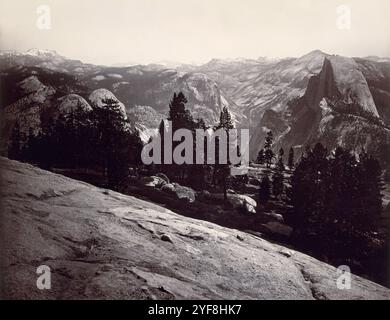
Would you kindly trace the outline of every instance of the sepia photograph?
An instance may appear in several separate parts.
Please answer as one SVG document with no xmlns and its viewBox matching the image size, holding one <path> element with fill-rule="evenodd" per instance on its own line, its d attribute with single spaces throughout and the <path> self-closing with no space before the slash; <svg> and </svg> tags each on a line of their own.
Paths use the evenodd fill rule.
<svg viewBox="0 0 390 320">
<path fill-rule="evenodd" d="M 257 308 L 244 302 L 248 300 L 390 300 L 390 2 L 386 0 L 241 0 L 27 0 L 0 0 L 0 300 L 143 300 L 139 319 L 221 316 L 236 317 Z"/>
</svg>

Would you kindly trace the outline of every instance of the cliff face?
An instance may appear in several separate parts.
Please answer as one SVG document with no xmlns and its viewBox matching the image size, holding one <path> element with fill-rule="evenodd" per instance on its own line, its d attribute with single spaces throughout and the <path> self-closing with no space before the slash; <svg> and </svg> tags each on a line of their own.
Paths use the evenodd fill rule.
<svg viewBox="0 0 390 320">
<path fill-rule="evenodd" d="M 371 93 L 366 79 L 360 70 L 358 65 L 354 59 L 338 56 L 331 56 L 329 59 L 331 65 L 334 73 L 334 81 L 340 93 L 342 101 L 347 104 L 353 104 L 359 107 L 366 112 L 370 113 L 374 116 L 378 117 L 379 116 Z"/>
<path fill-rule="evenodd" d="M 288 108 L 284 112 L 280 112 L 273 116 L 274 128 L 268 127 L 276 134 L 277 147 L 289 148 L 294 145 L 298 149 L 317 142 L 321 142 L 331 149 L 340 146 L 353 150 L 359 151 L 363 148 L 382 160 L 386 159 L 386 154 L 390 140 L 390 130 L 386 127 L 389 110 L 387 104 L 389 94 L 383 80 L 387 77 L 386 68 L 379 66 L 373 62 L 368 65 L 354 59 L 337 56 L 329 56 L 324 59 L 322 68 L 318 75 L 312 76 L 308 82 L 305 92 L 301 97 L 290 101 Z M 264 113 L 259 126 L 253 134 L 251 140 L 252 159 L 254 159 L 264 137 L 263 127 L 267 127 L 267 113 Z"/>
<path fill-rule="evenodd" d="M 335 268 L 301 253 L 273 244 L 255 236 L 209 223 L 180 216 L 162 207 L 135 198 L 99 188 L 0 157 L 1 177 L 1 264 L 2 298 L 75 299 L 85 298 L 138 299 L 212 299 L 386 299 L 390 297 L 390 290 L 353 275 L 350 291 L 337 289 L 336 282 L 338 275 Z M 40 264 L 50 266 L 52 286 L 50 290 L 40 290 L 36 288 L 37 268 Z"/>
<path fill-rule="evenodd" d="M 316 111 L 319 107 L 320 101 L 325 97 L 335 99 L 341 99 L 342 95 L 338 87 L 335 79 L 334 70 L 331 61 L 325 57 L 321 71 L 318 75 L 314 76 L 309 80 L 307 88 L 303 96 L 305 104 L 310 108 Z"/>
</svg>

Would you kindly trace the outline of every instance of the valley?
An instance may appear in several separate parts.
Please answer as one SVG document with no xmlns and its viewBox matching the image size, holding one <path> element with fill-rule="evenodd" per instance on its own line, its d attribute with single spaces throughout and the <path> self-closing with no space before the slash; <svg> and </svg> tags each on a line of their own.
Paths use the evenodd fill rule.
<svg viewBox="0 0 390 320">
<path fill-rule="evenodd" d="M 261 298 L 293 297 L 298 292 L 299 297 L 313 299 L 352 298 L 343 292 L 335 293 L 328 287 L 333 279 L 318 280 L 316 276 L 308 275 L 299 261 L 285 285 L 293 291 L 275 292 L 267 276 L 262 275 L 259 285 L 268 288 L 262 293 L 238 286 L 241 271 L 232 271 L 234 263 L 230 261 L 218 275 L 237 282 L 231 289 L 216 281 L 212 290 L 206 289 L 202 284 L 193 291 L 193 281 L 199 281 L 193 265 L 167 266 L 155 272 L 158 257 L 144 252 L 150 249 L 144 238 L 174 247 L 180 243 L 177 255 L 185 247 L 192 259 L 199 254 L 212 265 L 218 264 L 213 251 L 205 252 L 198 244 L 206 239 L 211 230 L 223 230 L 239 244 L 231 253 L 245 245 L 248 238 L 277 247 L 279 254 L 290 259 L 302 251 L 328 264 L 327 269 L 348 261 L 364 286 L 371 280 L 386 285 L 387 277 L 383 270 L 389 212 L 388 195 L 390 159 L 390 61 L 373 57 L 351 58 L 332 55 L 316 50 L 298 58 L 213 60 L 203 65 L 176 64 L 174 68 L 158 64 L 116 67 L 87 64 L 66 58 L 53 51 L 31 50 L 27 52 L 0 52 L 0 75 L 2 96 L 0 108 L 0 154 L 7 157 L 17 135 L 19 152 L 32 147 L 19 160 L 32 163 L 35 167 L 2 159 L 6 187 L 11 189 L 3 194 L 13 205 L 6 208 L 11 227 L 34 233 L 47 254 L 39 259 L 58 262 L 58 274 L 75 280 L 80 291 L 66 287 L 65 280 L 61 278 L 61 291 L 80 297 L 96 297 L 82 278 L 88 277 L 98 291 L 98 297 L 163 298 L 232 298 L 236 297 Z M 385 186 L 385 195 L 381 207 L 373 210 L 383 215 L 372 219 L 376 229 L 363 237 L 366 248 L 353 257 L 338 252 L 333 256 L 324 253 L 326 248 L 314 249 L 296 239 L 297 227 L 291 225 L 291 179 L 295 167 L 319 142 L 327 149 L 329 165 L 335 161 L 335 149 L 341 147 L 364 160 L 365 151 L 379 161 Z M 181 115 L 192 127 L 188 130 L 226 128 L 250 129 L 249 149 L 251 162 L 247 168 L 248 174 L 242 177 L 227 177 L 222 166 L 167 166 L 163 163 L 142 163 L 137 158 L 139 146 L 144 146 L 159 133 L 161 123 L 170 118 L 176 92 L 181 92 L 185 98 Z M 87 200 L 72 197 L 73 191 L 55 191 L 61 183 L 88 185 L 36 168 L 40 167 L 91 184 L 86 189 Z M 71 204 L 67 210 L 73 215 L 88 212 L 86 218 L 57 216 L 65 203 L 57 204 L 52 223 L 42 220 L 51 215 L 44 207 L 67 195 Z M 77 227 L 90 234 L 97 232 L 96 219 L 105 224 L 101 236 L 76 241 L 73 221 L 95 225 L 92 229 L 85 225 Z M 103 288 L 107 278 L 97 276 L 108 271 L 118 282 L 123 276 L 135 286 L 129 294 L 122 288 Z M 40 196 L 29 189 L 20 193 L 19 188 L 30 188 L 40 174 L 54 181 L 43 185 Z M 272 273 L 275 263 L 271 261 L 265 266 L 240 265 L 252 282 L 254 269 Z M 273 153 L 269 164 L 258 162 L 259 150 L 263 148 L 271 131 L 273 136 L 267 151 Z M 25 206 L 33 205 L 28 214 L 37 213 L 38 218 L 27 214 L 19 219 L 11 214 L 20 210 L 16 202 L 20 197 Z M 148 258 L 142 262 L 141 255 L 127 257 L 129 247 L 128 240 Z M 125 234 L 129 220 L 139 225 L 130 230 L 143 233 L 138 239 Z M 273 191 L 263 200 L 264 175 L 273 179 L 267 185 Z M 123 131 L 111 133 L 107 119 L 116 120 Z M 367 293 L 353 292 L 354 297 L 369 298 L 378 291 L 370 287 Z M 185 233 L 190 220 L 205 232 Z M 166 213 L 173 216 L 159 232 L 159 218 Z M 65 240 L 51 251 L 43 241 L 55 242 L 58 237 Z M 285 168 L 288 150 L 294 150 L 295 162 Z M 26 186 L 11 182 L 22 170 Z M 273 195 L 275 177 L 281 179 L 281 193 Z M 110 205 L 105 210 L 95 209 L 92 198 L 103 205 L 107 200 Z M 26 244 L 24 239 L 16 239 L 23 250 L 39 250 Z M 95 264 L 95 260 L 85 261 L 91 253 L 96 260 L 96 268 L 88 271 L 84 264 Z M 18 261 L 23 254 L 10 252 L 7 259 Z M 131 157 L 121 164 L 121 146 Z M 120 259 L 138 260 L 131 269 Z M 65 150 L 57 149 L 55 141 L 66 141 Z M 12 261 L 23 274 L 32 271 Z M 116 250 L 101 245 L 106 237 Z M 165 254 L 170 248 L 152 247 L 154 255 L 161 249 Z M 221 251 L 219 244 L 224 235 L 216 239 L 214 250 Z M 214 277 L 202 269 L 203 281 Z M 56 227 L 64 218 L 69 229 Z M 27 298 L 40 296 L 33 290 L 26 293 Z M 109 170 L 116 173 L 114 185 L 110 179 Z M 35 229 L 27 231 L 27 221 L 32 221 Z M 102 138 L 107 127 L 111 135 L 106 140 Z M 75 128 L 74 137 L 63 128 Z M 169 232 L 180 221 L 179 231 Z M 317 236 L 317 229 L 309 229 L 310 235 Z M 92 253 L 95 247 L 102 247 L 102 252 Z M 143 221 L 148 215 L 157 221 Z M 74 121 L 85 131 L 78 132 Z M 248 256 L 240 256 L 235 260 L 247 260 Z M 11 296 L 20 296 L 20 292 L 11 292 Z M 284 169 L 278 169 L 281 158 Z M 118 251 L 110 258 L 110 250 Z M 322 281 L 327 281 L 324 291 Z"/>
</svg>

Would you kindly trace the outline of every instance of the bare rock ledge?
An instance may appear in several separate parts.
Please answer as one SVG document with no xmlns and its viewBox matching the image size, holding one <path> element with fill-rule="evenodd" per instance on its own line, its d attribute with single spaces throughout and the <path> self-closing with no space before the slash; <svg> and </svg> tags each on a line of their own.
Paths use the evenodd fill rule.
<svg viewBox="0 0 390 320">
<path fill-rule="evenodd" d="M 390 291 L 382 286 L 353 275 L 351 290 L 341 290 L 336 287 L 337 269 L 304 254 L 276 245 L 250 234 L 218 226 L 214 224 L 184 217 L 162 207 L 136 198 L 105 190 L 21 163 L 0 157 L 1 177 L 1 253 L 0 294 L 1 298 L 44 299 L 251 299 L 389 299 Z M 37 268 L 40 264 L 50 266 L 52 286 L 51 290 L 40 290 L 36 288 Z"/>
</svg>

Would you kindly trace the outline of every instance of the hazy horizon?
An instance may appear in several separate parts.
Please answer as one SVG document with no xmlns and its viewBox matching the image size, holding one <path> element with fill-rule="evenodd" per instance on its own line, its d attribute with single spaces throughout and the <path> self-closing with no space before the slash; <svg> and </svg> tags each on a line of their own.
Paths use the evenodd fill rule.
<svg viewBox="0 0 390 320">
<path fill-rule="evenodd" d="M 247 0 L 240 2 L 229 0 L 188 0 L 184 2 L 179 0 L 116 0 L 109 2 L 98 2 L 91 0 L 73 2 L 62 0 L 47 0 L 46 4 L 36 0 L 27 1 L 18 0 L 0 0 L 0 49 L 24 51 L 33 48 L 53 50 L 66 57 L 80 60 L 84 62 L 105 65 L 158 63 L 164 61 L 201 64 L 214 59 L 233 59 L 237 58 L 256 59 L 260 57 L 281 58 L 302 56 L 314 50 L 320 50 L 326 53 L 355 57 L 375 56 L 390 57 L 390 18 L 390 0 L 373 0 L 369 2 L 362 0 L 347 1 L 339 0 L 299 0 L 295 1 L 277 0 L 270 2 L 255 0 Z M 37 27 L 38 5 L 47 5 L 50 10 L 50 28 L 42 30 Z M 347 5 L 351 12 L 350 28 L 340 28 L 338 24 L 340 12 L 338 10 L 340 5 Z"/>
</svg>

